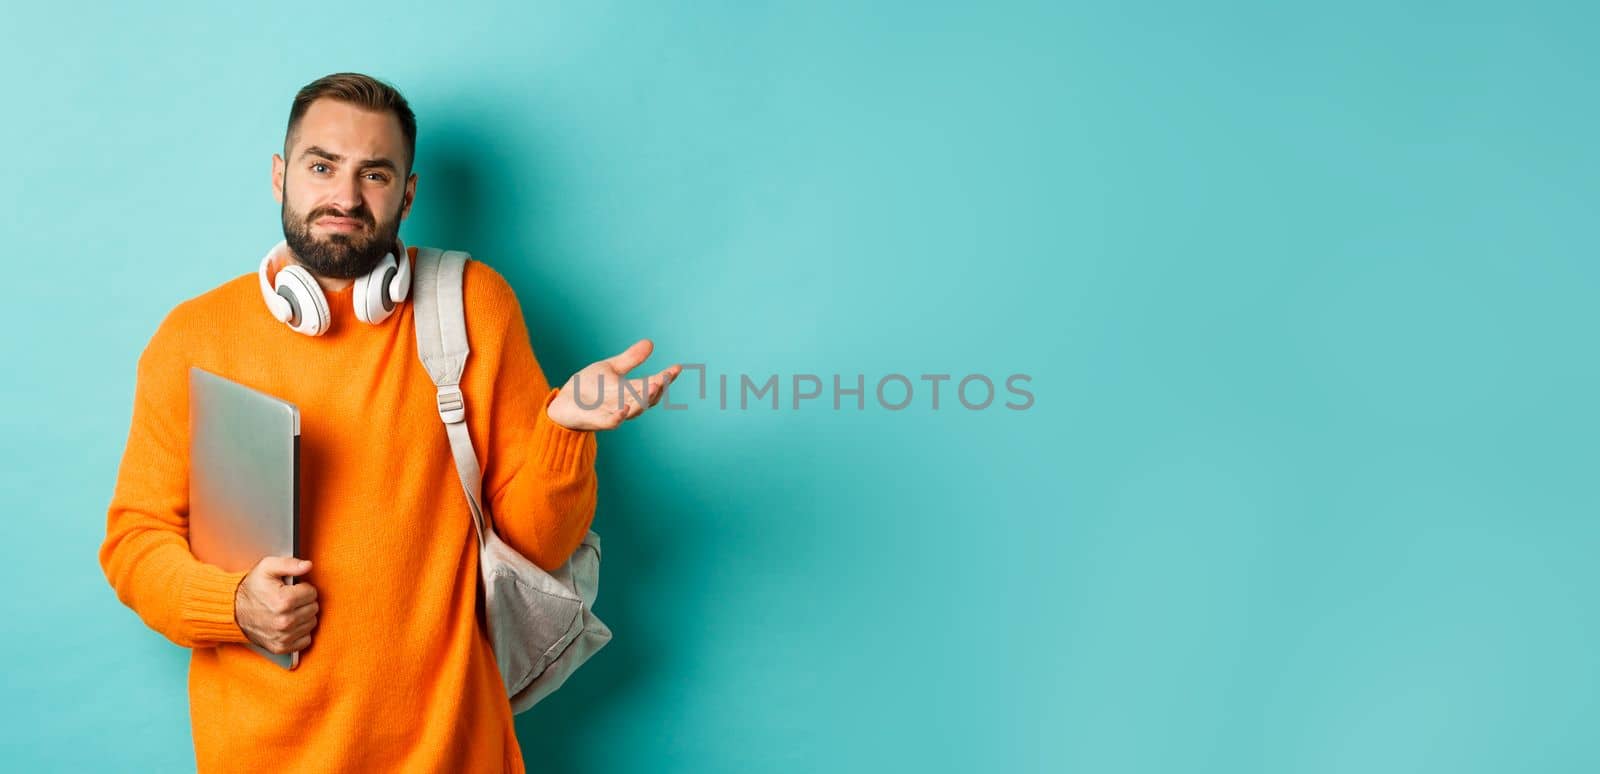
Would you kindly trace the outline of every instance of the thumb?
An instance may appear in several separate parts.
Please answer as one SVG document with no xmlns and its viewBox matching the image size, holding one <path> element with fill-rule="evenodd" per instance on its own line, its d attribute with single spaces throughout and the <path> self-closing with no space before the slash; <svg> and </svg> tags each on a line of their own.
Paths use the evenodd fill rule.
<svg viewBox="0 0 1600 774">
<path fill-rule="evenodd" d="M 638 341 L 619 354 L 607 359 L 604 361 L 619 373 L 625 373 L 645 361 L 653 350 L 653 343 L 647 338 Z"/>
<path fill-rule="evenodd" d="M 311 562 L 290 556 L 270 556 L 261 560 L 258 567 L 267 577 L 280 578 L 301 576 L 309 572 L 311 568 Z"/>
</svg>

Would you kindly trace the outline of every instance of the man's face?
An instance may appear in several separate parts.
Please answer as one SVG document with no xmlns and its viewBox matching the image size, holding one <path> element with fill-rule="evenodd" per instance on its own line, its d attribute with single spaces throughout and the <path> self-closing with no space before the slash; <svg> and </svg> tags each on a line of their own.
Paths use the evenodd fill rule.
<svg viewBox="0 0 1600 774">
<path fill-rule="evenodd" d="M 323 98 L 312 103 L 288 141 L 288 159 L 273 154 L 273 193 L 280 203 L 285 240 L 299 262 L 316 274 L 332 278 L 350 279 L 369 273 L 396 244 L 400 222 L 408 215 L 415 189 L 416 175 L 401 177 L 411 160 L 406 157 L 405 139 L 398 120 L 392 113 L 369 111 L 344 102 Z"/>
</svg>

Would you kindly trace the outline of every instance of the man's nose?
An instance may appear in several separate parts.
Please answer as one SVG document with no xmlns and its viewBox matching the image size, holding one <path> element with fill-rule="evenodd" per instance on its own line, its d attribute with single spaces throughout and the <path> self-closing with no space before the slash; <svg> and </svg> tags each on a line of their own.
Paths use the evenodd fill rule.
<svg viewBox="0 0 1600 774">
<path fill-rule="evenodd" d="M 336 183 L 332 199 L 330 203 L 338 207 L 346 214 L 352 213 L 361 207 L 363 201 L 360 183 L 359 175 L 352 174 L 342 178 Z"/>
</svg>

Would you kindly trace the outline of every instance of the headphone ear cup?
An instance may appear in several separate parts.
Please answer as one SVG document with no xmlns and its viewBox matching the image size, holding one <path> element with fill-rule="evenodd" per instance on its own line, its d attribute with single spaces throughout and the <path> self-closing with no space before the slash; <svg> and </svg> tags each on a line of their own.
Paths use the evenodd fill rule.
<svg viewBox="0 0 1600 774">
<path fill-rule="evenodd" d="M 319 336 L 329 328 L 330 314 L 326 298 L 315 279 L 302 266 L 291 265 L 281 268 L 275 276 L 275 292 L 289 303 L 292 315 L 287 322 L 294 331 L 307 335 Z"/>
<path fill-rule="evenodd" d="M 405 301 L 408 297 L 411 283 L 411 262 L 407 251 L 403 251 L 397 262 L 397 269 L 389 288 L 389 295 L 395 304 Z"/>
<path fill-rule="evenodd" d="M 357 318 L 366 324 L 377 324 L 386 319 L 394 310 L 394 303 L 389 296 L 389 285 L 397 269 L 391 252 L 371 273 L 355 279 L 352 300 Z"/>
<path fill-rule="evenodd" d="M 380 282 L 381 294 L 386 310 L 392 311 L 395 306 L 400 300 L 397 289 L 399 285 L 396 281 L 398 273 L 398 266 L 386 269 Z"/>
</svg>

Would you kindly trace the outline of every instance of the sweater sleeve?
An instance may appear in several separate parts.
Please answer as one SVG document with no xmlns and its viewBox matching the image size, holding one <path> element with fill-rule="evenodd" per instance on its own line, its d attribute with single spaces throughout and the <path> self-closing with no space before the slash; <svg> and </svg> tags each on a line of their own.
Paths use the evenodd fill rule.
<svg viewBox="0 0 1600 774">
<path fill-rule="evenodd" d="M 182 647 L 213 647 L 221 642 L 248 642 L 234 616 L 235 591 L 246 572 L 229 572 L 196 559 L 188 545 L 188 367 L 176 344 L 172 315 L 168 315 L 138 359 L 131 425 L 108 512 L 106 537 L 99 550 L 99 563 L 120 600 L 136 612 L 147 625 Z"/>
<path fill-rule="evenodd" d="M 547 571 L 560 567 L 578 547 L 591 526 L 597 508 L 596 441 L 595 432 L 570 430 L 550 420 L 545 409 L 560 390 L 551 388 L 533 352 L 519 302 L 502 277 L 492 277 L 503 290 L 495 301 L 505 307 L 504 328 L 494 376 L 489 451 L 484 480 L 485 499 L 496 531 L 509 545 Z"/>
</svg>

